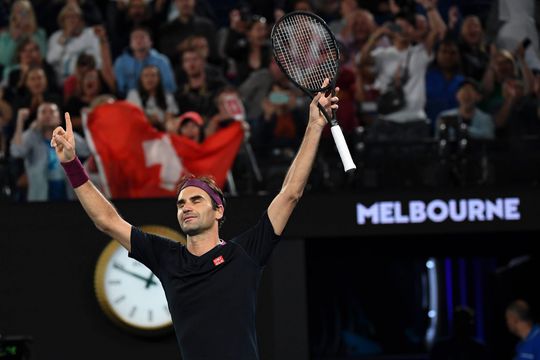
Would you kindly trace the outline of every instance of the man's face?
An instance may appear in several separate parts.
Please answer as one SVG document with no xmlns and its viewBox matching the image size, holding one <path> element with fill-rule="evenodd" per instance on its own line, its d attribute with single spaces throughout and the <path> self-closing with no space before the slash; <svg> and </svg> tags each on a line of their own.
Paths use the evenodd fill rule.
<svg viewBox="0 0 540 360">
<path fill-rule="evenodd" d="M 481 43 L 483 36 L 483 32 L 481 23 L 478 17 L 469 17 L 464 20 L 462 26 L 461 35 L 465 42 L 470 45 L 476 45 Z"/>
<path fill-rule="evenodd" d="M 199 76 L 204 68 L 204 63 L 201 55 L 196 52 L 191 51 L 183 53 L 182 62 L 183 69 L 188 76 Z"/>
<path fill-rule="evenodd" d="M 478 101 L 480 100 L 480 96 L 472 84 L 465 84 L 458 90 L 457 95 L 457 99 L 460 105 L 462 105 L 466 107 L 471 107 L 475 106 Z"/>
<path fill-rule="evenodd" d="M 511 333 L 517 336 L 518 335 L 517 326 L 518 322 L 519 322 L 517 317 L 513 312 L 509 311 L 507 311 L 505 315 L 507 327 Z"/>
<path fill-rule="evenodd" d="M 189 17 L 193 16 L 195 7 L 195 0 L 176 0 L 176 5 L 179 12 L 182 16 Z"/>
<path fill-rule="evenodd" d="M 457 45 L 451 44 L 443 44 L 438 48 L 437 55 L 437 62 L 440 68 L 444 70 L 449 69 L 454 69 L 459 63 L 459 51 Z"/>
<path fill-rule="evenodd" d="M 181 228 L 184 233 L 190 236 L 198 235 L 213 228 L 215 225 L 217 228 L 217 221 L 223 216 L 222 207 L 218 207 L 215 211 L 212 206 L 212 202 L 210 196 L 203 190 L 197 187 L 192 186 L 188 186 L 179 193 L 177 205 L 177 218 Z"/>
<path fill-rule="evenodd" d="M 140 30 L 136 30 L 131 33 L 130 38 L 130 48 L 134 51 L 145 51 L 150 49 L 152 44 L 151 45 L 151 40 L 149 34 L 144 31 Z"/>
<path fill-rule="evenodd" d="M 406 20 L 402 18 L 398 18 L 395 22 L 402 30 L 401 32 L 397 33 L 396 34 L 395 39 L 398 41 L 403 41 L 401 42 L 409 41 L 411 40 L 414 34 L 414 27 Z"/>
<path fill-rule="evenodd" d="M 37 119 L 38 125 L 45 128 L 53 129 L 60 125 L 60 119 L 59 110 L 57 105 L 52 103 L 44 103 L 38 108 Z"/>
</svg>

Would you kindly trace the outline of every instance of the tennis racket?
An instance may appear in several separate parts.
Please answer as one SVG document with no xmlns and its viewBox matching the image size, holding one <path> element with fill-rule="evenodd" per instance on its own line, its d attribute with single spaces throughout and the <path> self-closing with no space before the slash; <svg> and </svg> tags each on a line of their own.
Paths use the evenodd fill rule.
<svg viewBox="0 0 540 360">
<path fill-rule="evenodd" d="M 273 53 L 276 62 L 289 79 L 306 94 L 312 98 L 319 92 L 334 92 L 339 63 L 339 50 L 334 36 L 324 21 L 319 17 L 309 12 L 297 11 L 287 14 L 278 20 L 272 29 L 271 38 Z M 331 126 L 331 131 L 346 172 L 352 171 L 356 168 L 340 127 L 335 116 L 335 110 L 331 115 L 318 103 L 319 108 Z M 321 87 L 327 77 L 330 81 L 326 87 Z"/>
</svg>

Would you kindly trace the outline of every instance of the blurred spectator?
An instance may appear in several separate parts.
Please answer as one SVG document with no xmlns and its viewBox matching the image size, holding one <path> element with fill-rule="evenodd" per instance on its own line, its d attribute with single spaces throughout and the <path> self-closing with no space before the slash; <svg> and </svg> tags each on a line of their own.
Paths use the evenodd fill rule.
<svg viewBox="0 0 540 360">
<path fill-rule="evenodd" d="M 17 46 L 16 55 L 16 64 L 6 68 L 4 72 L 4 77 L 6 85 L 6 99 L 12 100 L 16 96 L 20 96 L 24 90 L 23 80 L 27 71 L 32 67 L 42 67 L 45 72 L 49 86 L 51 91 L 57 92 L 56 81 L 54 70 L 43 58 L 39 50 L 38 44 L 31 38 L 28 37 L 21 40 Z"/>
<path fill-rule="evenodd" d="M 93 56 L 85 53 L 83 53 L 78 56 L 76 64 L 74 73 L 67 78 L 64 82 L 63 86 L 63 90 L 64 100 L 67 101 L 70 97 L 74 95 L 77 90 L 84 73 L 90 70 L 96 69 L 96 62 Z"/>
<path fill-rule="evenodd" d="M 94 31 L 100 40 L 101 58 L 102 67 L 98 71 L 101 79 L 105 88 L 108 93 L 114 93 L 116 89 L 116 82 L 114 73 L 109 45 L 105 28 L 100 25 L 94 27 Z M 77 58 L 77 62 L 74 72 L 64 81 L 63 88 L 64 101 L 67 101 L 75 92 L 78 87 L 78 83 L 85 71 L 96 69 L 96 61 L 92 55 L 84 53 L 81 53 Z"/>
<path fill-rule="evenodd" d="M 347 15 L 345 25 L 342 29 L 337 38 L 343 43 L 349 54 L 351 54 L 350 58 L 346 65 L 353 67 L 355 63 L 358 63 L 359 59 L 355 57 L 355 54 L 359 54 L 362 48 L 366 44 L 371 34 L 376 30 L 376 25 L 372 14 L 366 10 L 360 9 L 356 9 Z"/>
<path fill-rule="evenodd" d="M 255 150 L 262 156 L 268 156 L 276 149 L 287 149 L 291 151 L 297 149 L 303 133 L 304 124 L 302 118 L 296 111 L 296 94 L 278 83 L 274 83 L 270 92 L 264 99 L 262 103 L 263 113 L 262 119 L 254 125 L 254 142 Z"/>
<path fill-rule="evenodd" d="M 495 136 L 495 127 L 494 122 L 490 115 L 483 112 L 476 106 L 481 98 L 481 91 L 479 83 L 471 78 L 466 78 L 460 84 L 456 95 L 459 107 L 445 111 L 439 114 L 437 120 L 437 124 L 435 128 L 438 137 L 439 137 L 440 125 L 444 123 L 448 133 L 448 137 L 453 141 L 456 137 L 456 131 L 462 123 L 466 125 L 467 133 L 468 137 L 475 139 L 493 139 Z"/>
<path fill-rule="evenodd" d="M 220 77 L 211 77 L 206 73 L 205 61 L 200 52 L 195 48 L 186 48 L 180 56 L 182 67 L 182 74 L 177 75 L 181 79 L 185 79 L 179 85 L 175 97 L 179 108 L 183 111 L 196 111 L 206 118 L 214 115 L 217 111 L 214 101 L 216 95 L 222 88 L 226 86 L 226 81 Z"/>
<path fill-rule="evenodd" d="M 73 130 L 84 136 L 82 124 L 82 112 L 84 108 L 89 108 L 91 103 L 98 97 L 101 95 L 111 93 L 111 89 L 107 85 L 100 72 L 96 68 L 85 71 L 82 75 L 80 79 L 77 83 L 77 88 L 73 95 L 71 95 L 65 105 L 65 111 L 70 113 L 73 126 Z"/>
<path fill-rule="evenodd" d="M 208 41 L 210 52 L 209 58 L 211 62 L 218 61 L 216 37 L 216 30 L 214 24 L 207 18 L 195 15 L 195 4 L 196 0 L 175 0 L 174 4 L 177 8 L 179 12 L 179 17 L 161 27 L 159 33 L 160 33 L 158 49 L 171 59 L 176 59 L 177 55 L 176 51 L 179 44 L 186 38 L 191 35 L 203 35 Z"/>
<path fill-rule="evenodd" d="M 495 122 L 498 129 L 498 135 L 505 137 L 519 137 L 535 135 L 540 135 L 540 121 L 538 113 L 538 99 L 531 93 L 527 94 L 525 85 L 523 81 L 517 78 L 507 78 L 503 84 L 503 104 L 495 116 Z"/>
<path fill-rule="evenodd" d="M 356 78 L 355 89 L 355 99 L 357 103 L 357 114 L 360 126 L 371 126 L 376 121 L 378 116 L 377 107 L 377 102 L 379 95 L 379 91 L 375 85 L 376 75 L 375 60 L 369 55 L 365 60 L 361 61 L 356 70 L 355 74 Z"/>
<path fill-rule="evenodd" d="M 490 16 L 488 22 L 494 42 L 498 48 L 512 51 L 518 47 L 527 38 L 530 42 L 530 46 L 526 48 L 525 59 L 530 68 L 540 68 L 540 60 L 538 56 L 539 44 L 538 25 L 536 21 L 537 17 L 540 13 L 538 2 L 534 0 L 498 0 L 492 2 Z"/>
<path fill-rule="evenodd" d="M 210 118 L 204 129 L 204 137 L 205 139 L 211 136 L 219 130 L 229 125 L 235 121 L 240 121 L 242 124 L 244 129 L 244 133 L 247 134 L 249 130 L 249 126 L 246 121 L 245 116 L 245 110 L 237 90 L 231 87 L 225 87 L 217 94 L 214 101 L 218 112 Z"/>
<path fill-rule="evenodd" d="M 122 51 L 129 46 L 131 30 L 137 27 L 143 27 L 157 30 L 163 21 L 164 11 L 163 1 L 158 1 L 152 2 L 145 0 L 128 0 L 122 1 L 109 2 L 109 7 L 113 9 L 109 13 L 108 26 L 111 37 L 111 42 L 113 57 L 120 55 Z M 157 43 L 156 39 L 157 33 L 154 33 L 153 43 Z"/>
<path fill-rule="evenodd" d="M 204 124 L 204 120 L 198 113 L 193 111 L 190 111 L 183 114 L 179 117 L 173 130 L 173 132 L 186 137 L 196 142 L 201 143 L 203 139 L 203 132 L 202 128 Z"/>
<path fill-rule="evenodd" d="M 334 34 L 340 34 L 348 26 L 348 22 L 352 19 L 350 18 L 355 15 L 357 9 L 359 8 L 357 0 L 342 0 L 340 3 L 340 8 L 339 12 L 340 16 L 339 18 L 329 23 L 329 27 Z"/>
<path fill-rule="evenodd" d="M 482 108 L 489 113 L 494 114 L 499 111 L 504 102 L 503 89 L 503 84 L 506 79 L 518 79 L 523 80 L 524 90 L 524 95 L 529 94 L 532 90 L 534 82 L 534 77 L 524 58 L 524 46 L 519 46 L 514 55 L 506 50 L 498 50 L 492 44 L 490 62 L 482 80 L 482 84 L 485 96 L 485 99 L 481 105 Z"/>
<path fill-rule="evenodd" d="M 460 47 L 462 68 L 464 76 L 473 78 L 480 81 L 488 66 L 489 60 L 489 56 L 487 51 L 484 37 L 484 33 L 480 19 L 477 16 L 471 15 L 464 19 L 461 27 L 459 47 Z"/>
<path fill-rule="evenodd" d="M 45 102 L 50 102 L 58 105 L 63 103 L 59 94 L 52 92 L 49 88 L 45 72 L 42 67 L 32 65 L 24 75 L 21 82 L 24 84 L 24 91 L 22 91 L 20 96 L 18 95 L 15 97 L 13 103 L 15 112 L 22 108 L 27 108 L 31 114 L 27 117 L 28 121 L 25 125 L 24 129 L 26 129 L 30 122 L 34 120 L 39 106 Z"/>
<path fill-rule="evenodd" d="M 516 300 L 507 307 L 505 316 L 507 325 L 509 331 L 520 339 L 520 342 L 516 345 L 514 360 L 521 360 L 540 359 L 540 326 L 534 323 L 528 303 L 523 300 Z"/>
<path fill-rule="evenodd" d="M 29 0 L 17 0 L 12 4 L 9 20 L 9 28 L 0 33 L 0 64 L 6 67 L 13 65 L 16 61 L 16 49 L 19 42 L 25 38 L 30 37 L 38 44 L 41 55 L 47 54 L 47 37 L 45 31 L 38 27 L 32 5 Z"/>
<path fill-rule="evenodd" d="M 144 110 L 146 116 L 152 125 L 159 130 L 163 131 L 170 126 L 166 125 L 173 120 L 173 116 L 176 116 L 179 111 L 173 95 L 164 88 L 159 70 L 155 65 L 148 65 L 143 68 L 138 81 L 137 88 L 129 91 L 126 100 L 138 106 Z"/>
<path fill-rule="evenodd" d="M 48 47 L 47 60 L 53 67 L 56 73 L 58 86 L 62 86 L 65 79 L 74 72 L 77 59 L 80 53 L 85 52 L 94 56 L 96 60 L 98 68 L 101 68 L 101 58 L 102 60 L 100 41 L 93 28 L 89 27 L 85 27 L 81 9 L 78 5 L 71 3 L 67 3 L 62 9 L 58 15 L 58 22 L 61 28 L 51 35 Z"/>
<path fill-rule="evenodd" d="M 434 124 L 440 112 L 457 107 L 456 95 L 458 88 L 465 78 L 461 75 L 460 56 L 458 45 L 453 39 L 448 37 L 438 44 L 434 61 L 428 70 L 426 76 L 427 95 L 426 112 L 429 119 Z"/>
<path fill-rule="evenodd" d="M 474 314 L 473 310 L 467 307 L 457 307 L 454 312 L 454 326 L 452 335 L 448 338 L 437 341 L 434 345 L 430 352 L 430 360 L 488 360 L 489 356 L 486 345 L 480 342 L 474 338 Z"/>
<path fill-rule="evenodd" d="M 29 129 L 23 132 L 25 122 L 29 119 L 30 109 L 23 108 L 18 110 L 16 130 L 11 145 L 11 156 L 24 159 L 28 182 L 27 201 L 64 200 L 68 198 L 68 192 L 71 187 L 66 182 L 65 174 L 56 155 L 55 150 L 50 146 L 53 130 L 61 124 L 59 109 L 56 104 L 45 102 L 39 106 L 36 120 Z M 86 157 L 90 155 L 89 149 L 84 139 L 75 133 L 75 139 L 79 156 Z"/>
<path fill-rule="evenodd" d="M 370 130 L 373 137 L 380 139 L 392 139 L 396 137 L 406 139 L 427 137 L 429 133 L 428 119 L 424 110 L 426 102 L 426 84 L 425 79 L 427 67 L 432 58 L 432 51 L 435 41 L 445 34 L 446 28 L 442 22 L 440 15 L 432 0 L 427 0 L 422 2 L 427 11 L 430 27 L 430 31 L 424 42 L 413 45 L 414 28 L 413 21 L 410 17 L 400 14 L 396 15 L 395 23 L 380 27 L 370 38 L 362 49 L 361 62 L 370 55 L 374 58 L 378 74 L 376 83 L 381 93 L 378 110 L 382 115 L 380 119 L 376 121 Z M 395 89 L 394 94 L 402 93 L 403 105 L 398 108 L 391 107 L 383 109 L 383 95 L 386 99 L 390 89 Z M 384 35 L 391 36 L 394 45 L 386 48 L 375 48 L 376 43 Z"/>
<path fill-rule="evenodd" d="M 297 91 L 279 67 L 272 57 L 268 69 L 262 69 L 251 73 L 244 83 L 239 86 L 239 93 L 246 107 L 246 114 L 247 120 L 251 125 L 255 125 L 263 116 L 263 101 L 267 96 L 271 90 L 274 84 L 278 84 L 282 88 L 286 88 L 292 91 Z"/>
<path fill-rule="evenodd" d="M 136 88 L 138 79 L 143 68 L 148 65 L 154 65 L 159 69 L 165 89 L 170 92 L 175 92 L 177 88 L 171 64 L 168 58 L 153 48 L 149 29 L 136 27 L 131 31 L 130 38 L 130 48 L 125 50 L 122 55 L 115 60 L 114 67 L 114 71 L 116 78 L 118 93 L 124 98 L 129 91 Z"/>
<path fill-rule="evenodd" d="M 98 2 L 94 0 L 32 0 L 38 21 L 44 28 L 47 34 L 50 36 L 60 28 L 63 26 L 57 22 L 57 16 L 66 5 L 74 5 L 80 8 L 82 13 L 85 25 L 91 26 L 103 24 L 103 16 L 97 4 Z"/>
<path fill-rule="evenodd" d="M 265 18 L 255 15 L 250 18 L 246 25 L 245 32 L 241 29 L 238 23 L 239 19 L 234 14 L 234 9 L 231 15 L 231 27 L 227 36 L 225 50 L 226 54 L 235 61 L 237 72 L 235 78 L 235 83 L 240 84 L 248 77 L 251 72 L 268 66 L 270 58 L 270 50 L 267 24 Z"/>
<path fill-rule="evenodd" d="M 208 63 L 209 51 L 209 47 L 207 39 L 201 35 L 193 35 L 188 37 L 181 42 L 178 48 L 178 54 L 181 54 L 187 49 L 193 48 L 198 51 L 205 61 L 205 70 L 208 76 L 213 77 L 223 77 L 223 72 L 221 68 L 215 65 Z M 176 70 L 176 74 L 182 74 L 181 67 L 181 61 Z M 185 79 L 177 79 L 178 84 L 182 82 L 186 80 Z"/>
</svg>

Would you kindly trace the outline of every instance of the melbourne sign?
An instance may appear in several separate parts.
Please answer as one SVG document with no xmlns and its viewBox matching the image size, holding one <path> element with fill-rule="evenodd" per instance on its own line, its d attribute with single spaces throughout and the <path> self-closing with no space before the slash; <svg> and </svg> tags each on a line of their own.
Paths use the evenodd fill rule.
<svg viewBox="0 0 540 360">
<path fill-rule="evenodd" d="M 520 208 L 520 198 L 516 197 L 505 197 L 507 198 L 485 199 L 474 198 L 466 199 L 452 199 L 446 200 L 436 199 L 429 201 L 418 200 L 402 201 L 382 201 L 369 204 L 357 203 L 357 224 L 361 225 L 368 224 L 414 224 L 430 222 L 436 223 L 447 222 L 453 222 L 457 223 L 468 222 L 516 221 L 521 219 Z"/>
</svg>

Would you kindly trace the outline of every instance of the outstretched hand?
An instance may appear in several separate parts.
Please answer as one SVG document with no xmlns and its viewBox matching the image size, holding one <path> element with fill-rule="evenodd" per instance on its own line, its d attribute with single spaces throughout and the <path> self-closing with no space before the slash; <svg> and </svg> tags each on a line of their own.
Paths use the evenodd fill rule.
<svg viewBox="0 0 540 360">
<path fill-rule="evenodd" d="M 333 110 L 339 109 L 337 103 L 339 100 L 338 96 L 333 96 L 339 91 L 339 87 L 335 87 L 335 93 L 330 92 L 326 94 L 319 92 L 313 99 L 310 105 L 310 116 L 309 123 L 322 127 L 326 125 L 327 121 L 325 117 L 321 112 L 317 104 L 318 103 L 324 108 L 327 113 L 331 116 Z M 325 79 L 322 85 L 323 88 L 329 84 L 329 79 Z"/>
<path fill-rule="evenodd" d="M 56 127 L 53 133 L 51 141 L 51 146 L 55 149 L 58 159 L 62 162 L 68 162 L 74 159 L 76 155 L 75 150 L 75 140 L 73 132 L 72 125 L 69 113 L 65 113 L 66 128 L 65 130 L 60 126 Z"/>
</svg>

